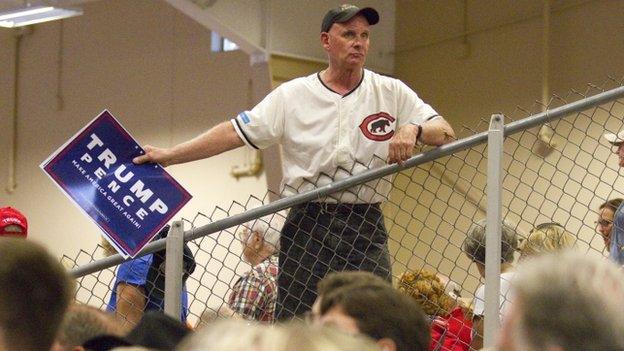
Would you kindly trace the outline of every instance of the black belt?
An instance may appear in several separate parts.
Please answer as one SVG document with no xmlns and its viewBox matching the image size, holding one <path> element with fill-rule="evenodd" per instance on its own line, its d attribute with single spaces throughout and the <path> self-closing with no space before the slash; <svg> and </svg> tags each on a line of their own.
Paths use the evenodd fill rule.
<svg viewBox="0 0 624 351">
<path fill-rule="evenodd" d="M 328 213 L 351 213 L 353 212 L 363 214 L 370 210 L 381 212 L 380 207 L 380 203 L 364 203 L 360 204 L 344 203 L 313 202 L 312 202 L 301 204 L 296 207 L 304 209 L 315 211 L 320 211 Z"/>
</svg>

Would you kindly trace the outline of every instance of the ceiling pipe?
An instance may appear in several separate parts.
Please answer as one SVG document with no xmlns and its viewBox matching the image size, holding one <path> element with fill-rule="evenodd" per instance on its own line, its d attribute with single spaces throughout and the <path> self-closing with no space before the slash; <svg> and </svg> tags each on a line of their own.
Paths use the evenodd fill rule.
<svg viewBox="0 0 624 351">
<path fill-rule="evenodd" d="M 544 0 L 543 7 L 543 20 L 542 43 L 542 111 L 548 110 L 550 97 L 550 45 L 551 13 L 551 0 Z M 536 144 L 535 153 L 542 157 L 546 157 L 553 151 L 556 146 L 554 139 L 555 130 L 549 124 L 544 124 L 539 128 L 538 135 L 538 143 Z"/>
<path fill-rule="evenodd" d="M 20 56 L 21 43 L 24 36 L 32 33 L 32 27 L 19 27 L 14 30 L 14 36 L 15 40 L 14 45 L 14 55 L 13 96 L 12 117 L 11 119 L 9 152 L 8 165 L 8 180 L 5 189 L 7 193 L 11 194 L 16 190 L 17 186 L 16 176 L 17 160 L 18 138 L 18 120 L 19 112 L 18 108 L 19 96 Z"/>
</svg>

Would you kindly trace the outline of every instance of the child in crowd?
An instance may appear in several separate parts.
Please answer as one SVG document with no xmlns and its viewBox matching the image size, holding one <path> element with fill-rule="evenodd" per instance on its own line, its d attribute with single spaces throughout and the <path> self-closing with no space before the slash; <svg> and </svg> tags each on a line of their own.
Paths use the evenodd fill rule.
<svg viewBox="0 0 624 351">
<path fill-rule="evenodd" d="M 447 292 L 441 280 L 435 273 L 423 269 L 416 272 L 404 272 L 398 281 L 398 290 L 412 297 L 418 301 L 426 314 L 432 318 L 431 329 L 431 338 L 430 351 L 468 351 L 471 343 L 472 335 L 472 313 L 469 308 L 463 305 L 454 291 Z"/>
</svg>

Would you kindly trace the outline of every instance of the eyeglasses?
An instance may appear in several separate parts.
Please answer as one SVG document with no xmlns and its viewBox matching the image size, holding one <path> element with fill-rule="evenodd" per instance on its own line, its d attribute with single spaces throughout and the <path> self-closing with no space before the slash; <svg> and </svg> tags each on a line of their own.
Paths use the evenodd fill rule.
<svg viewBox="0 0 624 351">
<path fill-rule="evenodd" d="M 610 225 L 614 222 L 612 220 L 602 219 L 599 220 L 594 222 L 597 226 L 598 225 L 605 227 Z"/>
</svg>

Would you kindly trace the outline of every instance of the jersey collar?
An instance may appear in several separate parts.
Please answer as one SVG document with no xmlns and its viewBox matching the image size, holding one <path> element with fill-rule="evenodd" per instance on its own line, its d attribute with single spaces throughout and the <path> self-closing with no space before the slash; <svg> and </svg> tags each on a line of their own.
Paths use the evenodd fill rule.
<svg viewBox="0 0 624 351">
<path fill-rule="evenodd" d="M 363 69 L 361 78 L 357 85 L 351 90 L 345 94 L 340 96 L 343 98 L 348 96 L 356 90 L 357 90 L 362 83 L 364 79 L 364 77 L 366 70 Z M 325 88 L 334 93 L 340 95 L 339 93 L 335 91 L 325 84 L 321 78 L 320 73 L 322 72 L 317 72 L 317 77 L 320 82 Z"/>
</svg>

